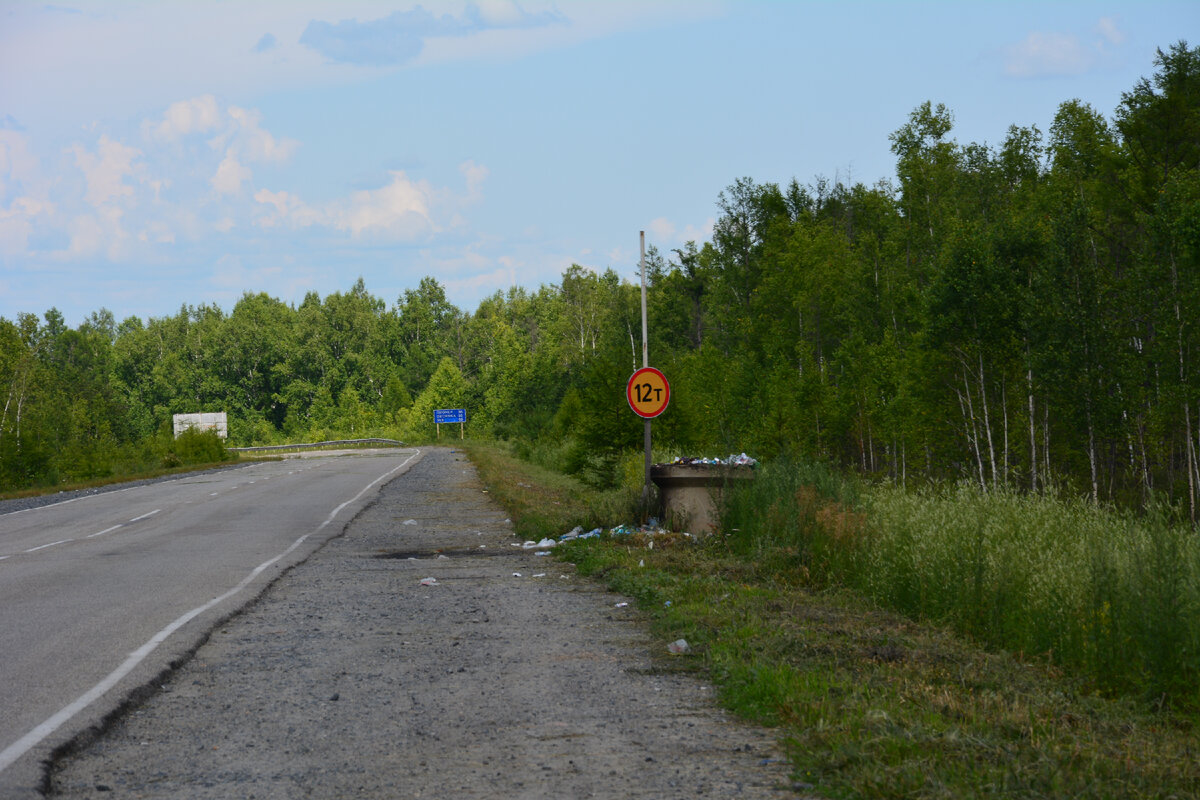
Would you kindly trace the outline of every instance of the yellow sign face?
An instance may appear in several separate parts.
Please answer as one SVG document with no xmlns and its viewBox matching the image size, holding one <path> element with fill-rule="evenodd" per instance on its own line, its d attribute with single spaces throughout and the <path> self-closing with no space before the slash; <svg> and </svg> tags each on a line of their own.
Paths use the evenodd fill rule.
<svg viewBox="0 0 1200 800">
<path fill-rule="evenodd" d="M 632 411 L 644 418 L 653 418 L 661 414 L 667 406 L 670 396 L 670 387 L 664 375 L 656 369 L 648 367 L 636 371 L 627 383 L 627 399 Z"/>
</svg>

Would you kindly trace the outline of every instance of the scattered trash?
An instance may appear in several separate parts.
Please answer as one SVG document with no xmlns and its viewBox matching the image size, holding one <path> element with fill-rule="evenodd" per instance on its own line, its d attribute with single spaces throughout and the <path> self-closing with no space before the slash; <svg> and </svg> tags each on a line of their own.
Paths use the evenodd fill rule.
<svg viewBox="0 0 1200 800">
<path fill-rule="evenodd" d="M 554 547 L 559 543 L 553 539 L 549 538 L 545 538 L 538 542 L 528 541 L 523 543 L 522 547 L 525 549 L 544 549 Z"/>
<path fill-rule="evenodd" d="M 619 602 L 615 604 L 616 609 L 617 608 L 623 608 L 628 606 L 630 604 L 627 602 Z"/>
<path fill-rule="evenodd" d="M 436 578 L 428 577 L 420 580 L 419 585 L 424 586 L 433 586 L 440 585 Z"/>
<path fill-rule="evenodd" d="M 403 525 L 414 526 L 418 524 L 416 520 L 414 519 L 410 519 L 406 520 L 402 523 Z"/>
<path fill-rule="evenodd" d="M 559 542 L 564 542 L 579 539 L 597 538 L 603 533 L 603 528 L 596 528 L 585 533 L 580 525 L 568 532 L 559 538 Z"/>
<path fill-rule="evenodd" d="M 643 560 L 639 560 L 639 562 L 638 566 L 641 567 L 645 567 L 645 565 L 644 558 Z"/>
<path fill-rule="evenodd" d="M 706 465 L 729 466 L 748 466 L 753 467 L 758 464 L 758 460 L 743 453 L 739 454 L 732 454 L 726 458 L 713 458 L 683 457 L 677 458 L 670 463 L 673 465 Z"/>
<path fill-rule="evenodd" d="M 673 604 L 671 600 L 668 600 L 664 602 L 664 607 L 666 608 L 670 608 Z"/>
<path fill-rule="evenodd" d="M 551 555 L 550 551 L 536 551 L 534 554 L 535 556 L 542 557 Z"/>
<path fill-rule="evenodd" d="M 670 653 L 677 655 L 688 654 L 691 652 L 691 648 L 688 642 L 684 639 L 679 639 L 669 644 L 667 648 Z"/>
<path fill-rule="evenodd" d="M 513 575 L 511 576 L 516 577 L 518 578 L 523 577 L 521 573 L 517 572 L 515 572 L 511 574 Z"/>
<path fill-rule="evenodd" d="M 541 578 L 546 576 L 546 573 L 538 573 L 531 576 L 534 578 Z"/>
<path fill-rule="evenodd" d="M 442 559 L 448 560 L 449 558 L 450 557 L 444 554 L 439 554 L 437 557 L 438 560 L 444 560 Z"/>
</svg>

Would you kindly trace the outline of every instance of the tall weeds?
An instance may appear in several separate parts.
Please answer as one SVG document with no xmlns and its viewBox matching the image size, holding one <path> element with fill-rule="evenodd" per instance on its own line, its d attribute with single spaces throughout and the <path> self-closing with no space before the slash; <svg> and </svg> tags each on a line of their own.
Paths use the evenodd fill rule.
<svg viewBox="0 0 1200 800">
<path fill-rule="evenodd" d="M 1141 516 L 1099 508 L 1082 501 L 984 491 L 965 485 L 941 491 L 908 492 L 888 486 L 853 489 L 829 472 L 808 465 L 778 464 L 764 466 L 754 486 L 731 496 L 725 507 L 731 548 L 755 551 L 764 561 L 819 585 L 848 584 L 886 607 L 950 625 L 989 646 L 1045 659 L 1083 678 L 1096 690 L 1110 694 L 1141 694 L 1157 702 L 1190 708 L 1200 708 L 1200 539 L 1193 529 L 1173 523 L 1167 509 L 1157 505 Z"/>
</svg>

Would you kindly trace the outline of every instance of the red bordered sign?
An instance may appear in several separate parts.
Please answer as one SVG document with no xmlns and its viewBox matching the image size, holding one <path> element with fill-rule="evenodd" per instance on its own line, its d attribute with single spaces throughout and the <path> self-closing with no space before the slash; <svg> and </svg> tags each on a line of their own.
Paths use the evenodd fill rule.
<svg viewBox="0 0 1200 800">
<path fill-rule="evenodd" d="M 670 396 L 669 383 L 663 374 L 657 369 L 646 367 L 634 372 L 627 385 L 627 399 L 632 411 L 644 418 L 652 418 L 662 414 L 669 402 Z"/>
</svg>

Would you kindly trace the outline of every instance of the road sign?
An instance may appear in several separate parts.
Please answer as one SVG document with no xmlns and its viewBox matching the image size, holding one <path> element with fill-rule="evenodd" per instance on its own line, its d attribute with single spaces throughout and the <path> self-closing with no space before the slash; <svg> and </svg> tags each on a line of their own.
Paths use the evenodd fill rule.
<svg viewBox="0 0 1200 800">
<path fill-rule="evenodd" d="M 438 409 L 434 411 L 434 420 L 436 424 L 447 423 L 465 423 L 465 409 Z"/>
<path fill-rule="evenodd" d="M 659 416 L 667 407 L 670 397 L 670 387 L 665 377 L 658 369 L 645 367 L 633 373 L 627 385 L 627 400 L 632 410 L 640 416 L 647 419 Z"/>
</svg>

